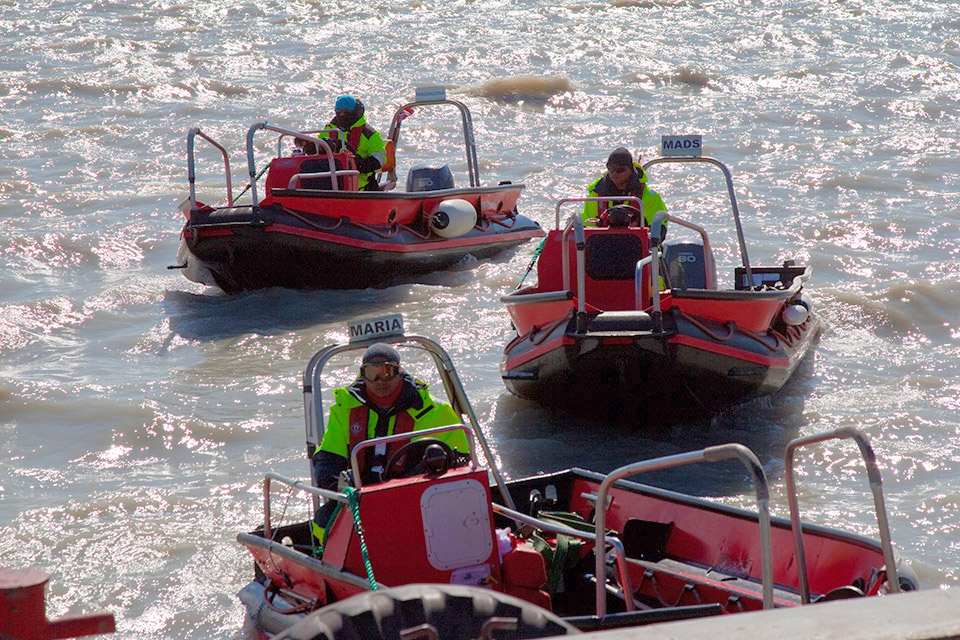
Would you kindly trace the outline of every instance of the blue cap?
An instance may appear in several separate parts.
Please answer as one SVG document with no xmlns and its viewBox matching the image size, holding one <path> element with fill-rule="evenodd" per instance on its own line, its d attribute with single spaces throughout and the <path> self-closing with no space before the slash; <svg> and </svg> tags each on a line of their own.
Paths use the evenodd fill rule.
<svg viewBox="0 0 960 640">
<path fill-rule="evenodd" d="M 356 99 L 349 95 L 345 94 L 338 97 L 335 104 L 335 110 L 342 110 L 351 111 L 355 109 L 357 105 Z"/>
</svg>

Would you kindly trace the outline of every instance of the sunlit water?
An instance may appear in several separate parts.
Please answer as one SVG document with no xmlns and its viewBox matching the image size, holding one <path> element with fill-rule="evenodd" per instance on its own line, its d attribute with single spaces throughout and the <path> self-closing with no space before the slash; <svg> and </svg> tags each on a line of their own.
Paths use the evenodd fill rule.
<svg viewBox="0 0 960 640">
<path fill-rule="evenodd" d="M 309 356 L 330 341 L 345 338 L 345 321 L 355 316 L 402 311 L 411 330 L 439 339 L 452 355 L 503 468 L 513 477 L 575 465 L 603 471 L 634 460 L 736 440 L 756 451 L 774 484 L 774 512 L 785 516 L 782 448 L 791 438 L 848 424 L 869 434 L 881 460 L 894 541 L 930 589 L 960 582 L 958 339 L 960 301 L 960 11 L 950 2 L 752 2 L 661 0 L 526 2 L 468 1 L 88 3 L 0 1 L 0 436 L 7 446 L 0 465 L 0 563 L 50 571 L 49 615 L 113 610 L 120 638 L 246 638 L 236 592 L 251 576 L 251 563 L 233 537 L 261 518 L 260 481 L 266 470 L 305 474 L 300 377 Z M 186 192 L 185 132 L 198 125 L 232 150 L 236 189 L 244 186 L 243 133 L 256 120 L 307 130 L 326 123 L 335 95 L 348 90 L 365 100 L 371 122 L 384 131 L 394 110 L 425 84 L 441 84 L 473 110 L 483 182 L 524 181 L 521 211 L 552 226 L 556 199 L 581 193 L 613 147 L 623 144 L 650 158 L 664 133 L 703 133 L 710 153 L 733 168 L 753 264 L 793 258 L 813 264 L 811 289 L 826 327 L 815 353 L 780 393 L 734 409 L 708 422 L 639 430 L 545 412 L 504 392 L 497 365 L 510 328 L 499 297 L 518 283 L 535 245 L 434 275 L 421 284 L 356 292 L 263 291 L 229 298 L 189 282 L 172 270 L 182 218 L 175 208 Z M 876 536 L 869 493 L 853 444 L 832 442 L 800 457 L 801 505 L 811 521 Z M 718 174 L 656 168 L 651 177 L 673 212 L 697 219 L 713 231 L 722 276 L 729 282 L 737 254 Z M 400 163 L 445 158 L 461 182 L 466 177 L 456 122 L 439 110 L 407 120 Z M 744 473 L 733 465 L 649 477 L 663 486 L 748 506 Z M 200 194 L 212 200 L 224 196 L 217 157 L 206 147 L 200 154 Z"/>
</svg>

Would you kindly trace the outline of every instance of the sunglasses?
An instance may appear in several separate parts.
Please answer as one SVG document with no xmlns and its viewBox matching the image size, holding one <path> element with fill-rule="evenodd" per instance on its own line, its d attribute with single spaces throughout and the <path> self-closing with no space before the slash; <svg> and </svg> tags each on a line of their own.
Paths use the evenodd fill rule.
<svg viewBox="0 0 960 640">
<path fill-rule="evenodd" d="M 616 167 L 608 167 L 608 173 L 619 174 L 624 173 L 628 171 L 632 171 L 633 167 L 627 166 L 620 166 Z"/>
<path fill-rule="evenodd" d="M 384 363 L 382 364 L 369 364 L 361 367 L 361 374 L 368 382 L 387 381 L 393 380 L 398 374 L 400 369 L 399 365 L 390 363 Z"/>
</svg>

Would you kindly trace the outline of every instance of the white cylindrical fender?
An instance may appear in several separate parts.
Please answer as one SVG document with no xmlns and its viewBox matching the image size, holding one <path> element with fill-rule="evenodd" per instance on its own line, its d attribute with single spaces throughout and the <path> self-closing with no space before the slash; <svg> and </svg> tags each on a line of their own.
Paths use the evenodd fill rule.
<svg viewBox="0 0 960 640">
<path fill-rule="evenodd" d="M 460 236 L 471 230 L 477 222 L 477 211 L 471 203 L 462 199 L 448 199 L 439 203 L 430 214 L 428 219 L 430 228 L 435 234 L 445 238 L 451 238 Z"/>
<path fill-rule="evenodd" d="M 802 324 L 808 318 L 809 312 L 805 306 L 800 304 L 792 304 L 785 307 L 781 315 L 781 317 L 784 323 L 789 326 L 796 326 Z"/>
</svg>

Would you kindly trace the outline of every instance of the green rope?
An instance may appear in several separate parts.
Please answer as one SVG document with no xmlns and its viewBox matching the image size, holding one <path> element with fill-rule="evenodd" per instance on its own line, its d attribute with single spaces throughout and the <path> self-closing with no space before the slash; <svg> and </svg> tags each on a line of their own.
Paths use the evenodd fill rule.
<svg viewBox="0 0 960 640">
<path fill-rule="evenodd" d="M 259 180 L 262 175 L 266 172 L 270 165 L 270 163 L 264 166 L 262 170 L 258 173 L 253 182 L 248 183 L 244 189 L 234 199 L 235 201 L 245 194 L 246 192 L 251 186 L 255 181 Z"/>
<path fill-rule="evenodd" d="M 541 252 L 546 241 L 547 237 L 545 236 L 535 251 L 527 268 L 516 289 L 520 289 L 524 281 L 531 271 L 535 263 Z"/>
<path fill-rule="evenodd" d="M 348 498 L 348 502 L 351 509 L 359 540 L 363 559 L 371 589 L 377 591 L 378 587 L 368 555 L 368 550 L 365 541 L 359 511 L 359 495 L 353 487 L 346 487 L 343 492 Z"/>
</svg>

